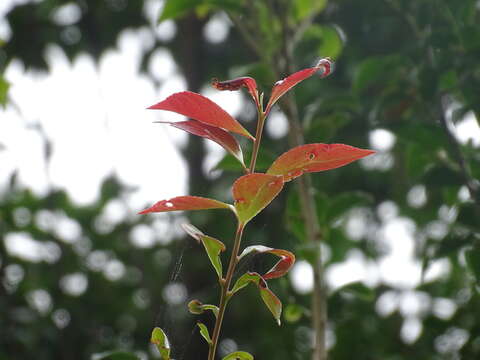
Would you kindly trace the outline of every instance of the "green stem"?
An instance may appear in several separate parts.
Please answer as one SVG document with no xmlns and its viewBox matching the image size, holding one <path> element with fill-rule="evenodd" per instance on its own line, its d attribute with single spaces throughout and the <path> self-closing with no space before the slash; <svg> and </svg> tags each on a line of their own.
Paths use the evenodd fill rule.
<svg viewBox="0 0 480 360">
<path fill-rule="evenodd" d="M 266 115 L 261 107 L 259 107 L 258 110 L 258 118 L 257 125 L 256 134 L 253 146 L 252 155 L 250 165 L 249 172 L 252 173 L 255 171 L 256 162 L 261 142 L 261 139 L 263 131 Z"/>
<path fill-rule="evenodd" d="M 237 227 L 233 250 L 231 256 L 227 272 L 225 279 L 221 279 L 220 283 L 221 285 L 221 292 L 220 299 L 219 310 L 214 329 L 212 339 L 212 343 L 209 350 L 208 360 L 214 360 L 219 337 L 224 315 L 228 301 L 230 297 L 229 290 L 230 284 L 233 277 L 234 271 L 236 266 L 238 262 L 238 254 L 239 250 L 244 227 L 244 224 L 239 222 Z"/>
</svg>

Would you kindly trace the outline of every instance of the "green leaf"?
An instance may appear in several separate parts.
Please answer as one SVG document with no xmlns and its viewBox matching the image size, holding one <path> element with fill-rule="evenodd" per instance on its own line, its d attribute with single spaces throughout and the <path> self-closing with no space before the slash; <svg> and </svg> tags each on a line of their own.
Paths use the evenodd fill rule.
<svg viewBox="0 0 480 360">
<path fill-rule="evenodd" d="M 233 287 L 231 291 L 231 295 L 235 294 L 237 292 L 247 286 L 250 282 L 257 283 L 259 282 L 260 276 L 258 273 L 248 272 L 243 275 L 238 279 L 237 280 Z"/>
<path fill-rule="evenodd" d="M 166 335 L 162 329 L 158 327 L 155 327 L 152 332 L 150 342 L 156 346 L 160 353 L 161 357 L 162 360 L 170 360 L 170 350 L 171 352 L 170 345 L 168 339 Z"/>
<path fill-rule="evenodd" d="M 200 333 L 202 337 L 206 340 L 209 345 L 213 344 L 212 343 L 212 341 L 210 337 L 209 332 L 207 328 L 203 323 L 199 322 L 197 324 L 200 330 Z"/>
<path fill-rule="evenodd" d="M 190 313 L 195 314 L 201 314 L 205 312 L 203 311 L 210 310 L 211 310 L 215 316 L 216 318 L 218 315 L 219 309 L 217 306 L 209 304 L 204 304 L 199 301 L 200 300 L 194 299 L 189 302 L 188 307 Z"/>
<path fill-rule="evenodd" d="M 0 105 L 5 106 L 7 102 L 7 96 L 8 90 L 10 86 L 10 83 L 7 81 L 0 75 Z"/>
<path fill-rule="evenodd" d="M 295 17 L 297 20 L 301 20 L 305 18 L 316 14 L 321 12 L 325 7 L 327 3 L 327 0 L 294 0 L 293 3 Z"/>
<path fill-rule="evenodd" d="M 303 315 L 304 313 L 304 308 L 301 306 L 297 304 L 290 304 L 286 306 L 284 313 L 284 319 L 289 323 L 294 323 L 299 321 Z"/>
<path fill-rule="evenodd" d="M 478 247 L 477 248 L 473 248 L 466 251 L 465 252 L 465 257 L 467 265 L 469 269 L 472 273 L 476 279 L 477 282 L 480 286 L 480 251 Z"/>
<path fill-rule="evenodd" d="M 200 5 L 203 2 L 196 0 L 167 0 L 164 5 L 163 9 L 159 18 L 159 22 L 169 19 L 177 18 L 184 15 L 189 11 L 194 10 L 196 6 Z"/>
<path fill-rule="evenodd" d="M 271 175 L 260 173 L 255 173 L 251 174 L 245 175 L 235 181 L 232 189 L 234 201 L 234 205 L 236 209 L 238 218 L 241 223 L 245 224 L 258 214 L 262 210 L 279 194 L 282 189 L 284 184 L 282 176 Z"/>
<path fill-rule="evenodd" d="M 237 351 L 229 354 L 225 357 L 224 356 L 223 360 L 253 360 L 254 358 L 252 355 L 246 352 L 241 351 Z"/>
<path fill-rule="evenodd" d="M 112 352 L 102 353 L 99 358 L 98 355 L 93 358 L 96 360 L 139 360 L 139 358 L 135 355 L 131 353 L 122 351 L 114 351 Z"/>
<path fill-rule="evenodd" d="M 220 280 L 222 277 L 222 264 L 219 255 L 221 252 L 225 251 L 226 247 L 222 242 L 214 238 L 204 234 L 197 228 L 190 224 L 182 224 L 183 229 L 191 236 L 198 241 L 202 243 L 213 266 Z"/>
</svg>

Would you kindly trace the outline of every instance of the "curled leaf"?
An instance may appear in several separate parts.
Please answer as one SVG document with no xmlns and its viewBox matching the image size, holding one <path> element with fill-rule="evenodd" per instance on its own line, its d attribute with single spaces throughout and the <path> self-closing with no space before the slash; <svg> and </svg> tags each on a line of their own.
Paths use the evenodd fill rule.
<svg viewBox="0 0 480 360">
<path fill-rule="evenodd" d="M 211 126 L 221 128 L 228 131 L 234 132 L 249 138 L 254 139 L 243 126 L 232 117 L 228 113 L 215 103 L 209 99 L 199 94 L 193 92 L 185 91 L 183 92 L 175 93 L 161 102 L 149 107 L 149 109 L 154 109 L 170 111 L 186 116 Z"/>
<path fill-rule="evenodd" d="M 188 308 L 190 313 L 198 315 L 203 313 L 208 310 L 212 311 L 216 318 L 218 315 L 219 309 L 217 306 L 209 304 L 204 304 L 199 301 L 200 300 L 193 299 L 195 300 L 191 300 L 188 304 Z"/>
<path fill-rule="evenodd" d="M 359 159 L 375 153 L 371 150 L 362 149 L 347 145 L 341 144 L 324 144 L 318 143 L 316 144 L 307 144 L 296 147 L 286 152 L 276 159 L 267 172 L 267 174 L 278 175 L 282 175 L 285 183 L 301 175 L 306 172 L 315 172 L 324 171 L 340 167 Z"/>
<path fill-rule="evenodd" d="M 310 77 L 318 71 L 322 71 L 320 75 L 321 78 L 328 76 L 331 72 L 333 64 L 330 58 L 324 58 L 317 63 L 315 67 L 304 69 L 300 71 L 294 73 L 282 80 L 277 81 L 274 85 L 269 101 L 266 107 L 266 114 L 268 114 L 273 106 L 279 98 L 287 92 L 293 87 L 300 82 Z"/>
<path fill-rule="evenodd" d="M 246 352 L 241 351 L 237 351 L 229 354 L 221 360 L 254 360 L 254 357 L 250 354 Z"/>
<path fill-rule="evenodd" d="M 225 203 L 212 199 L 194 196 L 179 196 L 171 199 L 159 201 L 152 206 L 138 213 L 143 214 L 157 212 L 184 211 L 182 210 L 198 210 L 215 209 L 222 208 L 227 209 L 231 209 L 231 206 Z"/>
<path fill-rule="evenodd" d="M 160 353 L 162 360 L 170 360 L 170 345 L 168 339 L 166 335 L 162 329 L 158 327 L 155 327 L 152 332 L 151 336 L 151 340 L 150 340 L 152 344 L 156 345 L 156 346 Z"/>
<path fill-rule="evenodd" d="M 260 245 L 253 245 L 255 246 L 250 246 L 244 249 L 239 258 L 240 259 L 249 254 L 254 253 L 270 253 L 281 258 L 267 273 L 263 275 L 263 279 L 267 280 L 281 277 L 287 273 L 293 265 L 295 261 L 295 255 L 287 250 L 277 249 L 272 248 Z"/>
<path fill-rule="evenodd" d="M 252 174 L 244 175 L 235 181 L 232 188 L 234 203 L 239 221 L 245 224 L 249 221 L 268 205 L 278 194 L 283 189 L 283 180 L 282 176 L 270 175 L 259 173 L 254 173 Z"/>
<path fill-rule="evenodd" d="M 235 284 L 231 291 L 231 296 L 248 285 L 251 282 L 256 284 L 260 292 L 261 297 L 265 304 L 272 314 L 279 325 L 281 324 L 280 318 L 282 310 L 282 303 L 276 296 L 268 287 L 267 283 L 263 277 L 257 273 L 253 272 L 247 272 L 238 279 Z"/>
<path fill-rule="evenodd" d="M 248 91 L 257 105 L 258 107 L 260 103 L 258 95 L 257 85 L 256 82 L 253 78 L 249 77 L 241 77 L 231 80 L 223 81 L 219 82 L 217 78 L 212 80 L 212 86 L 221 91 L 226 90 L 234 91 L 238 90 L 243 87 L 247 88 Z"/>
<path fill-rule="evenodd" d="M 198 136 L 214 141 L 235 157 L 242 165 L 245 168 L 242 150 L 236 139 L 228 132 L 220 128 L 211 126 L 195 120 L 187 120 L 189 121 L 173 122 L 168 122 L 158 121 L 158 123 L 165 123 L 177 128 Z"/>
<path fill-rule="evenodd" d="M 209 236 L 204 234 L 197 228 L 190 224 L 182 224 L 183 229 L 191 236 L 203 244 L 211 263 L 213 266 L 220 280 L 222 277 L 222 264 L 219 255 L 221 252 L 225 251 L 226 247 L 221 241 Z"/>
<path fill-rule="evenodd" d="M 209 345 L 213 344 L 212 343 L 211 336 L 210 338 L 209 332 L 207 328 L 203 323 L 199 322 L 197 324 L 198 328 L 199 326 L 201 336 L 206 340 Z"/>
</svg>

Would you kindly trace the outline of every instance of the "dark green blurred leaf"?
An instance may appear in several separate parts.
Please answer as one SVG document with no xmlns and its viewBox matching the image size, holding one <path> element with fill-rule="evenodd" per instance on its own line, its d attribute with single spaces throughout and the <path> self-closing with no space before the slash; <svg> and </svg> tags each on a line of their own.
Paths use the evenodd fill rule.
<svg viewBox="0 0 480 360">
<path fill-rule="evenodd" d="M 331 198 L 328 206 L 327 215 L 327 223 L 331 225 L 332 223 L 351 209 L 357 207 L 365 206 L 369 205 L 373 203 L 373 199 L 371 195 L 363 192 L 356 191 L 354 192 L 344 193 Z"/>
<path fill-rule="evenodd" d="M 184 15 L 189 11 L 193 10 L 203 2 L 198 0 L 167 0 L 164 4 L 163 9 L 159 18 L 159 22 L 169 19 L 177 18 Z"/>
<path fill-rule="evenodd" d="M 301 306 L 297 304 L 289 304 L 285 307 L 284 314 L 284 318 L 286 322 L 291 323 L 295 323 L 299 321 L 302 317 L 304 313 L 304 308 Z"/>
</svg>

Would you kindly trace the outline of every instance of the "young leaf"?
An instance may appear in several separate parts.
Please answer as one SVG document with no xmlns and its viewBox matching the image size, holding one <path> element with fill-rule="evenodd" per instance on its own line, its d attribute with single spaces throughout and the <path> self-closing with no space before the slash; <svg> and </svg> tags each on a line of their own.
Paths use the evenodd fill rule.
<svg viewBox="0 0 480 360">
<path fill-rule="evenodd" d="M 241 351 L 237 351 L 229 354 L 221 360 L 254 360 L 254 357 L 250 354 L 246 352 Z"/>
<path fill-rule="evenodd" d="M 283 189 L 283 180 L 282 176 L 270 175 L 259 173 L 255 173 L 251 174 L 245 175 L 235 181 L 232 191 L 233 193 L 234 203 L 239 221 L 245 224 L 249 221 L 268 205 L 278 194 Z"/>
<path fill-rule="evenodd" d="M 177 128 L 198 136 L 206 138 L 215 142 L 221 146 L 236 158 L 242 165 L 244 169 L 245 167 L 242 150 L 236 139 L 228 132 L 220 128 L 211 126 L 195 120 L 187 120 L 189 121 L 173 122 L 169 122 L 157 121 L 160 123 L 165 123 Z"/>
<path fill-rule="evenodd" d="M 293 74 L 289 76 L 282 80 L 277 81 L 274 85 L 270 98 L 265 111 L 267 115 L 273 106 L 279 98 L 297 84 L 302 81 L 310 77 L 318 71 L 320 70 L 322 71 L 320 75 L 322 78 L 327 76 L 331 73 L 332 65 L 332 61 L 328 58 L 324 58 L 319 61 L 315 67 L 304 69 Z"/>
<path fill-rule="evenodd" d="M 191 236 L 197 240 L 197 241 L 202 243 L 213 266 L 220 280 L 222 277 L 222 264 L 219 255 L 222 252 L 226 249 L 225 245 L 220 241 L 214 238 L 204 234 L 197 228 L 190 224 L 182 224 L 183 229 Z"/>
<path fill-rule="evenodd" d="M 200 300 L 193 299 L 195 300 L 191 300 L 188 304 L 188 308 L 190 313 L 198 315 L 203 313 L 203 312 L 207 310 L 211 310 L 215 316 L 216 318 L 218 315 L 219 309 L 217 306 L 209 304 L 204 304 L 199 301 Z"/>
<path fill-rule="evenodd" d="M 347 145 L 341 144 L 325 144 L 317 143 L 298 146 L 286 152 L 276 159 L 267 172 L 267 174 L 278 175 L 283 175 L 285 183 L 301 175 L 306 172 L 315 172 L 324 171 L 340 167 L 359 159 L 374 153 L 372 150 L 361 149 Z"/>
<path fill-rule="evenodd" d="M 207 328 L 203 323 L 199 322 L 197 324 L 200 330 L 200 333 L 202 337 L 206 340 L 209 345 L 213 344 L 212 343 L 212 341 L 210 337 L 209 332 Z"/>
<path fill-rule="evenodd" d="M 242 87 L 246 87 L 248 91 L 258 107 L 260 106 L 260 104 L 256 82 L 253 78 L 249 77 L 241 77 L 236 79 L 219 82 L 216 78 L 212 80 L 212 86 L 221 91 L 226 90 L 234 91 L 238 90 Z"/>
<path fill-rule="evenodd" d="M 162 329 L 158 327 L 155 327 L 152 332 L 150 341 L 156 346 L 160 353 L 162 360 L 170 360 L 170 345 L 168 339 L 166 335 Z"/>
<path fill-rule="evenodd" d="M 152 206 L 138 213 L 143 214 L 157 212 L 184 211 L 182 210 L 201 210 L 223 208 L 227 209 L 231 209 L 231 206 L 225 203 L 212 199 L 194 196 L 180 196 L 167 200 L 163 200 L 156 203 Z"/>
<path fill-rule="evenodd" d="M 199 94 L 187 91 L 176 93 L 160 102 L 148 108 L 175 112 L 209 125 L 240 134 L 254 140 L 254 137 L 249 134 L 247 130 L 224 110 L 211 100 Z"/>
<path fill-rule="evenodd" d="M 250 246 L 244 249 L 239 258 L 240 259 L 249 254 L 254 253 L 271 253 L 281 258 L 267 273 L 262 276 L 264 280 L 278 278 L 284 275 L 288 272 L 295 262 L 295 258 L 294 254 L 286 250 L 272 248 L 260 245 L 253 245 L 255 246 Z"/>
</svg>

